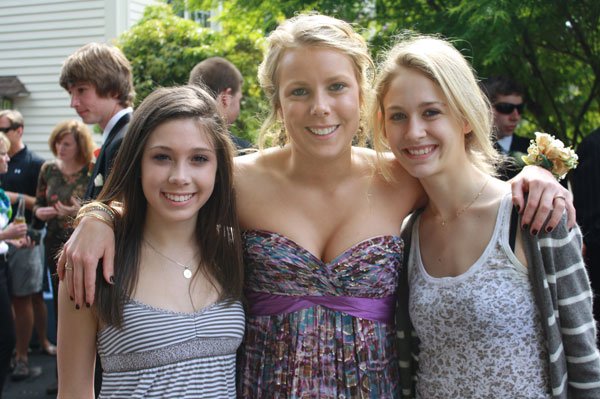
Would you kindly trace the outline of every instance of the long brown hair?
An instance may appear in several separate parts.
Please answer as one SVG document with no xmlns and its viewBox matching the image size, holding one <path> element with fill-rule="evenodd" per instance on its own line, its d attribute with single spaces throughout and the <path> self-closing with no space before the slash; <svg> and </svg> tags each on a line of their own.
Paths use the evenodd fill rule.
<svg viewBox="0 0 600 399">
<path fill-rule="evenodd" d="M 217 158 L 217 168 L 213 193 L 198 213 L 196 231 L 200 253 L 200 268 L 221 287 L 220 300 L 235 300 L 241 297 L 243 278 L 240 231 L 237 220 L 233 182 L 233 147 L 223 120 L 217 110 L 215 101 L 207 92 L 197 87 L 185 86 L 176 88 L 161 88 L 153 92 L 143 101 L 135 112 L 114 164 L 113 169 L 98 199 L 107 204 L 114 200 L 123 201 L 123 213 L 115 219 L 115 284 L 111 287 L 104 280 L 98 267 L 96 313 L 105 324 L 121 325 L 123 301 L 134 292 L 139 270 L 140 251 L 147 207 L 147 201 L 143 193 L 141 183 L 141 162 L 146 142 L 154 130 L 162 123 L 175 119 L 193 119 L 203 125 L 213 144 Z"/>
</svg>

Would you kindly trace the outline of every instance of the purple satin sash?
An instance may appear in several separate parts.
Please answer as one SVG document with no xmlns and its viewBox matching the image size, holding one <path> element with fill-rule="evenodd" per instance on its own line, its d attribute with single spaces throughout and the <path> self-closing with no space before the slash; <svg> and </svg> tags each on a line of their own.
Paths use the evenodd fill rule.
<svg viewBox="0 0 600 399">
<path fill-rule="evenodd" d="M 308 296 L 296 297 L 285 295 L 280 295 L 250 291 L 246 291 L 245 295 L 248 301 L 248 314 L 251 316 L 270 316 L 288 313 L 318 305 L 326 307 L 333 310 L 343 312 L 359 318 L 391 324 L 393 323 L 396 300 L 396 295 L 380 298 L 369 298 L 338 296 Z"/>
</svg>

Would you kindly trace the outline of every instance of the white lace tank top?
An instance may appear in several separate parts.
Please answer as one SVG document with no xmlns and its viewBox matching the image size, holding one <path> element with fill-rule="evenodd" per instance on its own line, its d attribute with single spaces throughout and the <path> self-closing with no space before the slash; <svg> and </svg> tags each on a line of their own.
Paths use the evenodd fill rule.
<svg viewBox="0 0 600 399">
<path fill-rule="evenodd" d="M 410 250 L 409 267 L 410 298 L 409 309 L 411 319 L 420 341 L 417 378 L 417 398 L 551 398 L 548 377 L 548 359 L 540 316 L 535 304 L 527 268 L 520 263 L 510 248 L 508 242 L 511 207 L 510 193 L 501 202 L 492 238 L 480 258 L 464 273 L 456 277 L 435 278 L 429 275 L 423 267 L 419 243 L 419 219 L 414 223 Z"/>
</svg>

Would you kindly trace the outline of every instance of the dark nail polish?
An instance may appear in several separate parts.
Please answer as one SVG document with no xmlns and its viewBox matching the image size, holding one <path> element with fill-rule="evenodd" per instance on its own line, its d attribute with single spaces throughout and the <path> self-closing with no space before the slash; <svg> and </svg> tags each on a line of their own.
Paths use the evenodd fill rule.
<svg viewBox="0 0 600 399">
<path fill-rule="evenodd" d="M 77 303 L 75 307 L 77 311 L 78 309 L 79 311 L 80 307 Z"/>
<path fill-rule="evenodd" d="M 534 229 L 532 232 L 532 235 L 535 236 L 538 234 L 538 230 Z"/>
<path fill-rule="evenodd" d="M 547 227 L 546 230 L 547 233 L 551 233 L 553 229 L 552 227 Z"/>
<path fill-rule="evenodd" d="M 90 305 L 87 301 L 86 303 L 86 307 L 89 308 L 90 308 Z"/>
<path fill-rule="evenodd" d="M 521 211 L 521 207 L 519 206 L 517 206 L 517 212 L 520 213 Z"/>
<path fill-rule="evenodd" d="M 524 224 L 523 227 L 524 230 L 527 230 L 529 226 L 528 224 Z"/>
<path fill-rule="evenodd" d="M 71 296 L 69 296 L 70 300 L 73 301 L 73 297 Z"/>
<path fill-rule="evenodd" d="M 112 276 L 110 276 L 110 279 L 109 279 L 111 283 L 114 283 L 114 277 Z"/>
</svg>

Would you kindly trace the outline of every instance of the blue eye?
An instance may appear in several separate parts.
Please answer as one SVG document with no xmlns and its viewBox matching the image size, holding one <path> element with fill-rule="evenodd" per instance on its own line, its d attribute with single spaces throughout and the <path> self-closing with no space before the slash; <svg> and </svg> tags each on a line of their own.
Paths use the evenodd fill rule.
<svg viewBox="0 0 600 399">
<path fill-rule="evenodd" d="M 429 109 L 424 112 L 424 115 L 428 117 L 432 117 L 437 115 L 440 114 L 440 111 L 436 109 Z"/>
<path fill-rule="evenodd" d="M 302 96 L 307 94 L 308 92 L 306 89 L 302 88 L 298 88 L 296 89 L 295 89 L 290 93 L 294 96 Z"/>
<path fill-rule="evenodd" d="M 390 115 L 389 119 L 394 121 L 406 119 L 406 115 L 398 112 L 399 113 L 394 113 Z"/>
<path fill-rule="evenodd" d="M 344 83 L 342 83 L 338 82 L 333 84 L 328 88 L 333 91 L 339 91 L 347 87 L 346 86 Z"/>
</svg>

